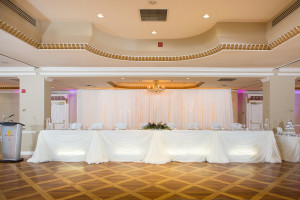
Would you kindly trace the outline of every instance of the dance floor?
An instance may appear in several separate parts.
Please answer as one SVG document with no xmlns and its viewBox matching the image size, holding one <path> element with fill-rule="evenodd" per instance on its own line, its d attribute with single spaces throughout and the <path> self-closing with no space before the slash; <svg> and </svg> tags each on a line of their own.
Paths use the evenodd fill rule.
<svg viewBox="0 0 300 200">
<path fill-rule="evenodd" d="M 41 199 L 67 199 L 78 200 L 101 199 L 131 200 L 140 199 L 171 199 L 175 200 L 192 199 L 266 199 L 274 200 L 279 199 L 299 199 L 300 195 L 300 163 L 293 163 L 285 162 L 276 164 L 266 163 L 240 163 L 214 164 L 205 162 L 199 163 L 187 163 L 171 162 L 166 164 L 158 165 L 133 162 L 110 162 L 93 165 L 89 165 L 85 162 L 71 163 L 62 162 L 30 163 L 25 161 L 20 163 L 0 163 L 0 199 L 40 200 Z"/>
</svg>

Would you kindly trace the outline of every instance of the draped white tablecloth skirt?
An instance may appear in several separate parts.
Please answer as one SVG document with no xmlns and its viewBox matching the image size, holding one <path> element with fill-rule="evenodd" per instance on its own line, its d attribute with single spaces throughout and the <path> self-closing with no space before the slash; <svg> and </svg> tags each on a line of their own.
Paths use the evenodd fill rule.
<svg viewBox="0 0 300 200">
<path fill-rule="evenodd" d="M 300 137 L 291 136 L 281 135 L 275 135 L 276 140 L 279 148 L 282 159 L 282 160 L 292 162 L 300 162 Z"/>
<path fill-rule="evenodd" d="M 271 131 L 223 131 L 201 130 L 116 130 L 91 131 L 85 130 L 46 130 L 40 132 L 36 149 L 32 157 L 27 161 L 33 163 L 52 161 L 79 162 L 84 161 L 90 164 L 112 161 L 121 162 L 142 162 L 156 164 L 163 164 L 171 161 L 188 162 L 202 162 L 206 161 L 212 163 L 244 162 L 249 163 L 265 162 L 276 163 L 282 162 L 276 143 L 273 132 Z"/>
</svg>

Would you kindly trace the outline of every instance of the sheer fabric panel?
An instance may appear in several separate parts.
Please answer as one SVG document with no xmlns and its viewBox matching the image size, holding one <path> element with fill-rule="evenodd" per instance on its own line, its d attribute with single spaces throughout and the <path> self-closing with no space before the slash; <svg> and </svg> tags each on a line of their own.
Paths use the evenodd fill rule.
<svg viewBox="0 0 300 200">
<path fill-rule="evenodd" d="M 209 129 L 211 123 L 220 123 L 225 129 L 229 129 L 229 125 L 233 122 L 233 117 L 231 93 L 231 89 L 197 89 L 195 90 L 192 89 L 188 90 L 167 90 L 162 93 L 158 94 L 151 93 L 146 90 L 80 90 L 78 94 L 78 122 L 83 122 L 84 128 L 89 127 L 96 122 L 104 122 L 104 129 L 114 129 L 114 124 L 121 122 L 126 122 L 129 129 L 138 129 L 139 124 L 145 122 L 168 122 L 175 123 L 178 129 L 185 129 L 187 124 L 191 122 L 199 122 L 199 129 Z"/>
</svg>

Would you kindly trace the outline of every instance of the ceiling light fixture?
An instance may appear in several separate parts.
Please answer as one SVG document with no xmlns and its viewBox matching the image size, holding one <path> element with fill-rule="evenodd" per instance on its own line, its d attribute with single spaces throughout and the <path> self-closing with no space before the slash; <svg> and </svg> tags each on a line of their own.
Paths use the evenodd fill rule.
<svg viewBox="0 0 300 200">
<path fill-rule="evenodd" d="M 154 93 L 159 93 L 165 90 L 165 86 L 160 86 L 157 79 L 156 81 L 155 79 L 154 84 L 155 85 L 148 85 L 147 90 Z"/>
<path fill-rule="evenodd" d="M 103 14 L 99 13 L 101 14 L 97 14 L 98 19 L 99 18 L 103 18 L 104 17 Z"/>
<path fill-rule="evenodd" d="M 187 78 L 185 79 L 189 79 L 191 78 Z"/>
<path fill-rule="evenodd" d="M 202 17 L 206 19 L 210 17 L 208 14 L 206 14 Z"/>
<path fill-rule="evenodd" d="M 124 80 L 126 78 L 123 77 L 120 79 Z"/>
<path fill-rule="evenodd" d="M 153 5 L 156 4 L 156 0 L 150 0 L 149 3 Z"/>
<path fill-rule="evenodd" d="M 155 31 L 150 32 L 154 35 L 156 35 L 158 33 Z"/>
</svg>

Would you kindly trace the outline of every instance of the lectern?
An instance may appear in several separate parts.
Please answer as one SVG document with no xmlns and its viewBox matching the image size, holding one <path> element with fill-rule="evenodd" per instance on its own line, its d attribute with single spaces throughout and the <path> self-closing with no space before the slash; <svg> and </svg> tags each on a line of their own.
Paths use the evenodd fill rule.
<svg viewBox="0 0 300 200">
<path fill-rule="evenodd" d="M 1 129 L 2 147 L 2 160 L 0 160 L 0 162 L 18 162 L 23 160 L 23 158 L 20 158 L 21 145 L 22 133 L 22 128 L 23 124 L 14 122 L 0 122 Z"/>
</svg>

